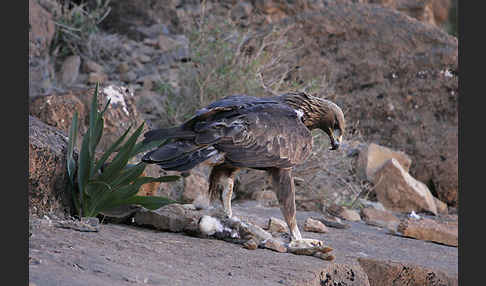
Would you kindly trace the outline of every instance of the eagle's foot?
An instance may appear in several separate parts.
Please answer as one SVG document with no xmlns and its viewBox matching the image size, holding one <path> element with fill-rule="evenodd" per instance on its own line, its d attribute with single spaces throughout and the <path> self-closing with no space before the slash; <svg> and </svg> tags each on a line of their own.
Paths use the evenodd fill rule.
<svg viewBox="0 0 486 286">
<path fill-rule="evenodd" d="M 306 255 L 318 257 L 324 260 L 330 261 L 334 259 L 334 256 L 328 253 L 334 249 L 329 246 L 325 245 L 322 241 L 313 239 L 302 239 L 298 240 L 294 240 L 289 243 L 288 248 L 288 252 L 299 255 Z"/>
</svg>

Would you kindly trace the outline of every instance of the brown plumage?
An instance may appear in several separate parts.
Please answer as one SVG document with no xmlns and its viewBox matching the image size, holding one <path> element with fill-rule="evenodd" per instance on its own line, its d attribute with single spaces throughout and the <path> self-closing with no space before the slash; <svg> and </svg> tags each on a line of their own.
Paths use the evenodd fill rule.
<svg viewBox="0 0 486 286">
<path fill-rule="evenodd" d="M 331 142 L 331 151 L 338 148 L 345 129 L 345 120 L 341 109 L 333 102 L 302 93 L 289 93 L 278 96 L 262 98 L 243 95 L 232 95 L 215 102 L 197 111 L 193 117 L 181 125 L 176 127 L 149 131 L 145 135 L 145 142 L 171 137 L 171 142 L 145 154 L 142 160 L 148 163 L 158 164 L 162 169 L 169 170 L 186 171 L 203 162 L 210 162 L 213 166 L 210 176 L 210 194 L 216 195 L 221 199 L 226 215 L 231 217 L 231 197 L 234 180 L 238 170 L 242 168 L 252 168 L 268 171 L 273 180 L 283 215 L 289 227 L 292 240 L 300 240 L 301 236 L 295 220 L 295 192 L 291 171 L 293 166 L 303 163 L 310 154 L 312 149 L 311 129 L 319 128 L 328 134 Z"/>
</svg>

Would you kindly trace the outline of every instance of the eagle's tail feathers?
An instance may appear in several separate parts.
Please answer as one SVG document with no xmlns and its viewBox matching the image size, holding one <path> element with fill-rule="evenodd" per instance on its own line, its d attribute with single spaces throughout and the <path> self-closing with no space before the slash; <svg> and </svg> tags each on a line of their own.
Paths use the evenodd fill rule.
<svg viewBox="0 0 486 286">
<path fill-rule="evenodd" d="M 153 130 L 149 131 L 144 134 L 145 139 L 144 137 L 143 143 L 145 144 L 155 140 L 168 139 L 172 138 L 189 139 L 194 138 L 195 136 L 194 132 L 186 130 L 184 130 L 180 127 L 173 127 L 171 128 L 165 128 Z"/>
<path fill-rule="evenodd" d="M 148 163 L 153 163 L 159 165 L 163 170 L 182 171 L 186 171 L 207 160 L 218 153 L 212 146 L 207 146 L 203 148 L 194 148 L 198 146 L 189 143 L 183 144 L 183 142 L 176 142 L 174 143 L 165 145 L 144 155 L 141 161 Z"/>
</svg>

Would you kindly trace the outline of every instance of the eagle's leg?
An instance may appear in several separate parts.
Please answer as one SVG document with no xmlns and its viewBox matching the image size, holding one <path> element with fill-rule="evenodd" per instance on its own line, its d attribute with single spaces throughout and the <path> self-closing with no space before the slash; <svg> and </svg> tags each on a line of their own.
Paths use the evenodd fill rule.
<svg viewBox="0 0 486 286">
<path fill-rule="evenodd" d="M 295 188 L 291 172 L 293 170 L 290 168 L 276 168 L 269 170 L 272 177 L 273 187 L 276 192 L 280 207 L 281 211 L 288 226 L 290 231 L 291 241 L 298 240 L 302 240 L 302 237 L 297 225 L 296 218 L 295 193 Z"/>
<path fill-rule="evenodd" d="M 291 172 L 291 168 L 274 168 L 269 170 L 272 177 L 273 185 L 276 191 L 282 213 L 290 231 L 291 240 L 288 246 L 288 251 L 296 254 L 317 255 L 326 260 L 332 260 L 334 256 L 326 254 L 332 250 L 331 247 L 324 245 L 323 241 L 312 239 L 303 239 L 297 225 L 296 218 L 295 193 L 295 188 Z"/>
<path fill-rule="evenodd" d="M 225 165 L 219 165 L 212 168 L 210 176 L 210 181 L 209 192 L 212 198 L 218 198 L 221 200 L 226 217 L 231 218 L 232 216 L 231 201 L 234 184 L 234 179 L 238 170 L 240 169 Z"/>
</svg>

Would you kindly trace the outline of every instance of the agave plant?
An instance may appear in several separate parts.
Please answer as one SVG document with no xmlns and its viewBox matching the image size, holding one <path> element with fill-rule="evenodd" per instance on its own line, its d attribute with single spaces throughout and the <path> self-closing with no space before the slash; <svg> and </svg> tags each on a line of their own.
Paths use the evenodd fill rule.
<svg viewBox="0 0 486 286">
<path fill-rule="evenodd" d="M 164 197 L 148 196 L 137 196 L 138 189 L 144 184 L 154 182 L 164 182 L 175 181 L 181 177 L 173 176 L 151 177 L 141 176 L 147 164 L 143 162 L 135 164 L 128 164 L 130 159 L 139 153 L 166 143 L 161 141 L 144 144 L 136 142 L 143 129 L 144 123 L 140 125 L 134 133 L 127 139 L 131 126 L 105 151 L 99 159 L 95 159 L 95 151 L 102 135 L 104 123 L 103 116 L 109 105 L 109 99 L 102 111 L 98 111 L 98 93 L 99 85 L 97 84 L 93 96 L 89 118 L 89 127 L 83 138 L 77 162 L 74 158 L 74 148 L 78 131 L 78 115 L 77 110 L 73 117 L 69 132 L 69 138 L 67 152 L 67 173 L 69 178 L 68 189 L 71 193 L 76 211 L 79 217 L 95 217 L 100 213 L 123 205 L 138 204 L 150 209 L 156 209 L 176 201 Z M 110 162 L 106 162 L 115 151 L 116 153 Z"/>
</svg>

